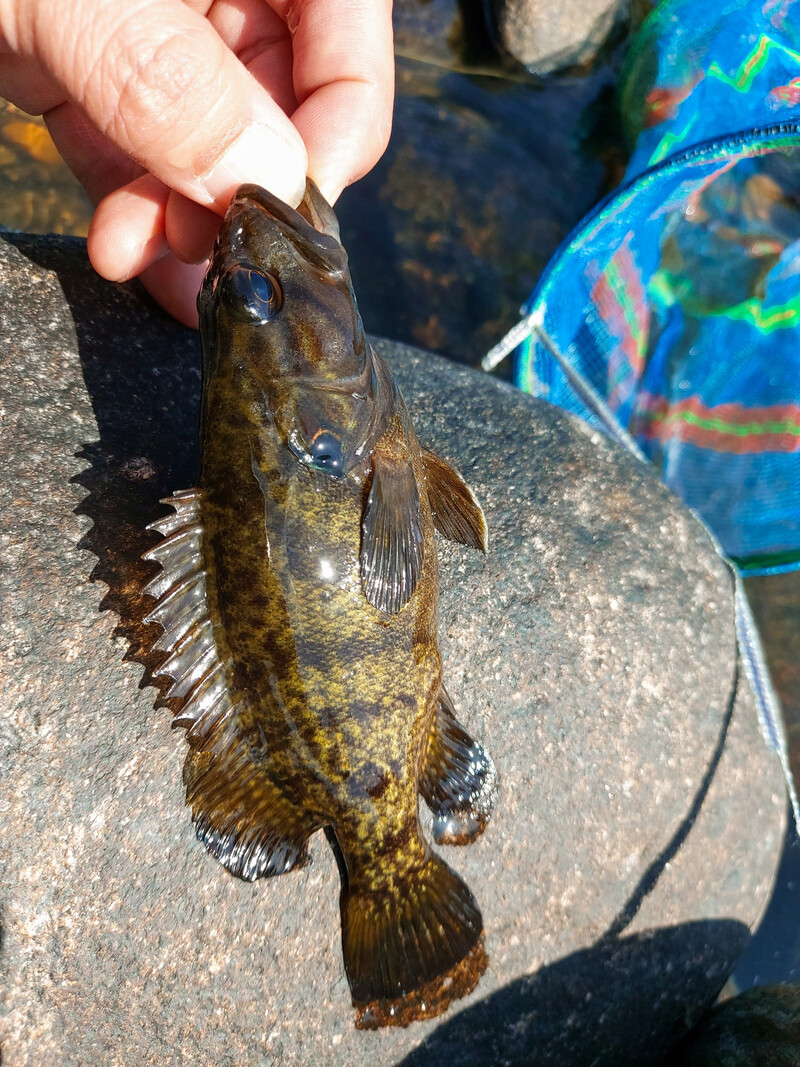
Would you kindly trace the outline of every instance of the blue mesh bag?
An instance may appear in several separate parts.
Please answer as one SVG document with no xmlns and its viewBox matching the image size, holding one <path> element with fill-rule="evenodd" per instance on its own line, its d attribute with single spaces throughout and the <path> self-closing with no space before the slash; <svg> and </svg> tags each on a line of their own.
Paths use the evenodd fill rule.
<svg viewBox="0 0 800 1067">
<path fill-rule="evenodd" d="M 538 327 L 517 349 L 516 378 L 518 386 L 597 423 L 597 416 L 562 366 L 564 359 L 606 405 L 673 489 L 702 517 L 743 574 L 767 574 L 800 567 L 800 4 L 792 0 L 758 0 L 699 5 L 692 0 L 663 0 L 642 26 L 622 75 L 619 99 L 632 153 L 624 184 L 584 220 L 553 259 L 525 309 Z"/>
</svg>

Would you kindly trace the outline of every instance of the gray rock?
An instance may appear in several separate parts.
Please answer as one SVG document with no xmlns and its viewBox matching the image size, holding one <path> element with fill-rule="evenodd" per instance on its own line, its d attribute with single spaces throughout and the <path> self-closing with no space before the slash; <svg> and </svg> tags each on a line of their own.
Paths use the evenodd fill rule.
<svg viewBox="0 0 800 1067">
<path fill-rule="evenodd" d="M 499 383 L 408 348 L 382 343 L 414 412 L 421 439 L 458 463 L 483 500 L 492 538 L 488 557 L 442 544 L 441 634 L 447 682 L 465 723 L 486 741 L 503 781 L 495 817 L 478 843 L 446 854 L 483 906 L 490 966 L 475 993 L 440 1018 L 401 1030 L 357 1032 L 341 961 L 337 869 L 323 837 L 315 840 L 311 867 L 290 876 L 250 885 L 233 879 L 195 842 L 180 788 L 184 743 L 143 672 L 140 584 L 145 523 L 159 513 L 158 497 L 194 481 L 199 383 L 197 338 L 165 318 L 132 287 L 113 287 L 93 277 L 77 240 L 9 238 L 0 249 L 3 429 L 0 438 L 1 596 L 0 902 L 3 926 L 0 1016 L 4 1067 L 28 1064 L 497 1064 L 653 1063 L 713 999 L 730 972 L 767 900 L 782 837 L 784 798 L 780 769 L 761 743 L 751 696 L 742 680 L 732 700 L 736 659 L 730 583 L 701 528 L 648 471 L 570 418 Z"/>
<path fill-rule="evenodd" d="M 547 74 L 557 70 L 588 63 L 595 57 L 615 29 L 628 14 L 631 0 L 562 0 L 557 4 L 547 3 L 542 0 L 493 0 L 492 7 L 499 37 L 504 48 L 516 59 L 537 74 Z"/>
</svg>

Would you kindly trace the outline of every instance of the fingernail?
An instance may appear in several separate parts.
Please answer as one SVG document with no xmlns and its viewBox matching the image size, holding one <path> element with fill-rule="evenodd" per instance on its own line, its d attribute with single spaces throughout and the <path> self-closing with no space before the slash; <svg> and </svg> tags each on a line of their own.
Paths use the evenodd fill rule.
<svg viewBox="0 0 800 1067">
<path fill-rule="evenodd" d="M 254 124 L 245 129 L 227 149 L 222 157 L 206 175 L 198 178 L 197 182 L 208 196 L 208 205 L 219 204 L 226 207 L 239 185 L 248 181 L 260 184 L 294 208 L 300 203 L 305 191 L 305 161 L 296 147 L 283 139 L 271 129 L 259 124 Z"/>
</svg>

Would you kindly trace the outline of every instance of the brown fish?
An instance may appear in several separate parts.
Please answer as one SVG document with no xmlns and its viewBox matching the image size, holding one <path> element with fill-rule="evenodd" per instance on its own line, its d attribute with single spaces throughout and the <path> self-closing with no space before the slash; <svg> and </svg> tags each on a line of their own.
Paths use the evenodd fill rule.
<svg viewBox="0 0 800 1067">
<path fill-rule="evenodd" d="M 400 1024 L 437 1014 L 473 988 L 486 964 L 480 910 L 465 883 L 429 849 L 418 823 L 418 792 L 432 809 L 436 843 L 467 843 L 484 829 L 495 794 L 495 772 L 488 754 L 458 723 L 442 682 L 437 637 L 438 576 L 434 531 L 486 550 L 484 515 L 470 490 L 450 466 L 419 445 L 398 387 L 362 329 L 334 213 L 311 182 L 298 212 L 254 185 L 240 187 L 225 218 L 198 302 L 203 350 L 200 486 L 169 499 L 175 513 L 152 525 L 166 538 L 146 555 L 164 568 L 145 589 L 159 601 L 148 618 L 165 628 L 156 646 L 170 654 L 160 670 L 175 680 L 168 695 L 186 700 L 174 723 L 187 728 L 186 788 L 199 840 L 235 875 L 249 880 L 283 873 L 306 863 L 309 835 L 324 827 L 335 837 L 345 869 L 341 899 L 343 956 L 360 1027 Z"/>
</svg>

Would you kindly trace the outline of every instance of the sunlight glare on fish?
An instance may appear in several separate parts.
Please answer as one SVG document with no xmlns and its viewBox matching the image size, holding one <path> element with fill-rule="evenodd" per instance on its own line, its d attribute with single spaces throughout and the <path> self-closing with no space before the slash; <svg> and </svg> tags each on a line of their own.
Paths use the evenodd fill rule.
<svg viewBox="0 0 800 1067">
<path fill-rule="evenodd" d="M 336 577 L 336 572 L 330 560 L 323 557 L 320 560 L 320 576 L 323 580 L 330 581 L 334 580 Z"/>
</svg>

